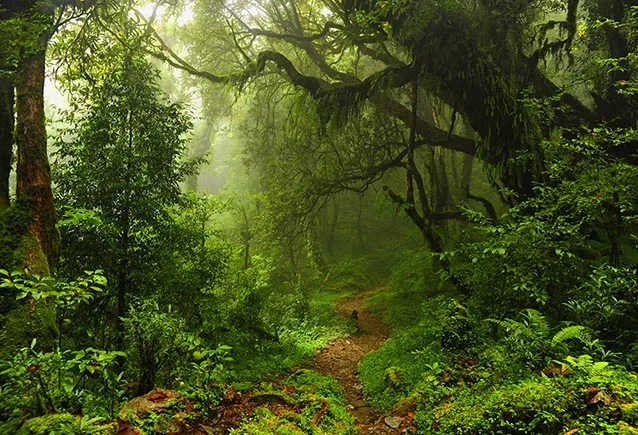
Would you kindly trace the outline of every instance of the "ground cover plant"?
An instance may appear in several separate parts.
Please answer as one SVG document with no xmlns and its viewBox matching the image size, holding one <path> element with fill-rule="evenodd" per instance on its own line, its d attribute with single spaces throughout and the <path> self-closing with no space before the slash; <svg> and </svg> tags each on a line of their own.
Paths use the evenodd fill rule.
<svg viewBox="0 0 638 435">
<path fill-rule="evenodd" d="M 267 434 L 441 433 L 562 434 L 638 433 L 638 324 L 638 111 L 638 2 L 631 0 L 437 0 L 243 0 L 7 0 L 0 8 L 0 434 L 166 434 L 170 433 Z"/>
</svg>

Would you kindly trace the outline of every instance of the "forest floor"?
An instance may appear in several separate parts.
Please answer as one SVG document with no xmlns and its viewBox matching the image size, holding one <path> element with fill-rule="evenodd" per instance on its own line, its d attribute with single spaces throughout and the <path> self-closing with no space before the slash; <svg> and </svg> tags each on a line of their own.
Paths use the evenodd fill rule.
<svg viewBox="0 0 638 435">
<path fill-rule="evenodd" d="M 380 317 L 365 310 L 364 305 L 367 300 L 382 289 L 371 289 L 356 293 L 339 301 L 336 306 L 336 314 L 357 321 L 357 331 L 350 336 L 337 339 L 324 348 L 317 350 L 314 356 L 290 371 L 287 377 L 270 381 L 255 389 L 242 392 L 229 388 L 224 396 L 217 412 L 217 418 L 208 426 L 202 423 L 185 421 L 183 412 L 178 412 L 172 419 L 180 422 L 171 433 L 198 435 L 209 434 L 224 435 L 231 433 L 246 435 L 257 433 L 271 433 L 271 430 L 291 423 L 283 416 L 294 414 L 300 415 L 306 406 L 318 405 L 320 409 L 311 419 L 316 427 L 327 410 L 329 402 L 315 394 L 317 378 L 306 378 L 307 386 L 303 380 L 304 374 L 316 373 L 334 379 L 342 388 L 347 402 L 345 408 L 354 417 L 357 435 L 414 434 L 413 406 L 404 404 L 385 413 L 380 409 L 370 406 L 357 372 L 358 365 L 369 353 L 381 347 L 384 341 L 390 337 L 390 331 Z M 149 394 L 131 400 L 126 406 L 127 414 L 139 415 L 138 423 L 151 411 L 166 408 L 175 401 L 175 392 L 168 390 L 154 390 Z M 118 435 L 132 435 L 141 433 L 129 419 L 118 419 Z M 256 412 L 259 407 L 268 411 L 274 420 L 270 422 L 264 413 Z M 187 414 L 192 411 L 192 405 L 187 399 L 185 405 Z M 305 390 L 305 399 L 300 399 Z M 298 416 L 292 421 L 301 421 Z"/>
<path fill-rule="evenodd" d="M 348 402 L 347 408 L 355 419 L 359 435 L 394 434 L 408 433 L 412 425 L 411 415 L 399 415 L 403 412 L 391 411 L 385 414 L 379 409 L 369 405 L 361 383 L 357 376 L 357 368 L 360 361 L 369 353 L 379 348 L 390 335 L 390 330 L 377 315 L 367 312 L 364 308 L 365 301 L 375 293 L 383 289 L 373 289 L 360 292 L 341 301 L 337 304 L 337 314 L 346 317 L 353 317 L 354 310 L 358 319 L 356 333 L 348 337 L 337 339 L 326 347 L 318 350 L 316 354 L 304 367 L 335 378 L 342 387 Z"/>
</svg>

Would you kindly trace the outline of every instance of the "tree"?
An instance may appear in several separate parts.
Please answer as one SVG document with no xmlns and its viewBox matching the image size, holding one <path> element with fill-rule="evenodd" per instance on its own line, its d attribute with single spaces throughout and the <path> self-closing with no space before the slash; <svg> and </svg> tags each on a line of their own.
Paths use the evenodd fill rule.
<svg viewBox="0 0 638 435">
<path fill-rule="evenodd" d="M 154 54 L 174 66 L 214 83 L 230 83 L 242 88 L 250 81 L 274 74 L 312 96 L 324 121 L 341 122 L 367 102 L 415 129 L 416 136 L 429 144 L 477 156 L 493 168 L 493 180 L 517 195 L 510 200 L 519 201 L 534 195 L 533 184 L 542 181 L 542 141 L 548 138 L 556 127 L 575 128 L 613 119 L 631 124 L 632 98 L 622 93 L 618 84 L 631 76 L 627 69 L 632 41 L 624 29 L 632 21 L 631 5 L 615 0 L 596 2 L 560 2 L 456 1 L 322 2 L 320 6 L 304 2 L 283 0 L 229 4 L 200 0 L 193 2 L 195 20 L 187 32 L 194 48 L 187 59 L 177 54 L 155 33 L 157 44 Z M 419 111 L 415 120 L 409 105 L 410 86 L 416 83 L 421 91 L 442 101 L 460 121 L 446 130 L 425 111 Z M 548 66 L 566 69 L 571 63 L 578 74 L 590 76 L 597 85 L 589 88 L 570 83 L 563 87 L 557 85 Z M 529 98 L 543 100 L 551 123 L 542 122 L 526 102 Z M 610 60 L 602 70 L 595 62 L 594 52 L 603 54 Z M 596 104 L 592 110 L 585 102 L 583 91 L 593 93 Z M 469 126 L 481 140 L 456 129 L 461 124 Z M 576 32 L 579 25 L 586 28 L 588 39 L 579 37 Z M 576 45 L 583 54 L 576 60 L 572 50 Z M 625 155 L 629 155 L 636 146 L 628 144 Z M 579 6 L 585 13 L 577 14 Z"/>
<path fill-rule="evenodd" d="M 13 86 L 10 80 L 6 78 L 0 78 L 0 121 L 2 124 L 0 127 L 0 208 L 5 208 L 9 207 L 10 201 L 9 197 L 10 193 L 9 182 L 13 152 L 14 136 L 13 138 L 14 122 L 13 112 L 14 100 L 14 91 Z"/>
<path fill-rule="evenodd" d="M 77 219 L 97 223 L 92 228 L 88 225 L 77 234 L 70 234 L 64 258 L 64 267 L 73 270 L 94 266 L 83 254 L 99 249 L 94 260 L 103 266 L 116 289 L 116 318 L 123 318 L 127 313 L 129 296 L 139 293 L 147 276 L 143 274 L 159 261 L 153 255 L 167 242 L 161 238 L 170 222 L 168 207 L 180 203 L 180 184 L 194 169 L 194 164 L 181 161 L 187 149 L 185 135 L 192 126 L 182 107 L 167 101 L 157 85 L 158 73 L 147 60 L 134 51 L 115 45 L 105 49 L 104 54 L 109 56 L 110 63 L 78 99 L 71 117 L 74 127 L 65 133 L 59 144 L 60 169 L 56 176 L 60 204 L 74 208 L 88 210 Z M 117 335 L 121 346 L 121 323 Z"/>
<path fill-rule="evenodd" d="M 44 101 L 43 97 L 46 49 L 54 29 L 52 4 L 34 1 L 22 2 L 11 1 L 6 3 L 6 9 L 0 11 L 0 19 L 2 23 L 2 34 L 13 33 L 10 46 L 15 49 L 6 49 L 1 63 L 4 69 L 14 69 L 11 80 L 3 76 L 2 85 L 2 108 L 0 112 L 3 128 L 1 148 L 4 162 L 2 166 L 0 189 L 1 201 L 4 206 L 8 205 L 8 179 L 12 150 L 13 139 L 11 135 L 14 113 L 12 104 L 14 86 L 16 109 L 15 142 L 17 146 L 16 196 L 19 203 L 31 212 L 29 233 L 34 242 L 23 244 L 24 263 L 39 272 L 47 273 L 56 266 L 59 246 L 59 236 L 55 227 L 56 217 L 53 202 L 44 123 Z M 25 39 L 16 41 L 16 37 Z"/>
<path fill-rule="evenodd" d="M 45 127 L 44 103 L 45 62 L 50 42 L 55 32 L 71 21 L 93 14 L 114 1 L 108 0 L 80 2 L 73 0 L 6 0 L 0 3 L 0 35 L 5 43 L 0 50 L 0 209 L 9 206 L 9 180 L 14 142 L 17 150 L 16 175 L 16 193 L 17 205 L 29 212 L 29 222 L 27 240 L 23 241 L 21 248 L 23 265 L 35 271 L 47 274 L 55 269 L 59 255 L 59 234 L 56 228 L 56 216 L 51 185 L 51 177 L 47 151 L 47 135 Z M 14 136 L 14 119 L 16 120 Z"/>
</svg>

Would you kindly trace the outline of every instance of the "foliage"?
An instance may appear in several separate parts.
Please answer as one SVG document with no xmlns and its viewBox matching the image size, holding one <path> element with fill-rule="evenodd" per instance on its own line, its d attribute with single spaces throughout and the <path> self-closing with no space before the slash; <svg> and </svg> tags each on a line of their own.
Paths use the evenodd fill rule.
<svg viewBox="0 0 638 435">
<path fill-rule="evenodd" d="M 122 393 L 122 374 L 117 374 L 115 369 L 117 360 L 125 355 L 121 352 L 112 352 L 90 348 L 77 351 L 66 350 L 62 351 L 44 352 L 37 350 L 35 339 L 30 347 L 24 348 L 16 353 L 12 360 L 2 361 L 2 399 L 0 403 L 2 414 L 8 420 L 21 420 L 25 417 L 37 416 L 49 412 L 84 412 L 111 419 L 117 412 Z"/>
<path fill-rule="evenodd" d="M 9 420 L 14 421 L 48 412 L 70 412 L 87 411 L 102 417 L 113 417 L 122 394 L 121 383 L 122 373 L 116 373 L 115 365 L 125 354 L 121 352 L 111 352 L 90 347 L 77 350 L 64 349 L 63 332 L 68 329 L 69 316 L 90 302 L 103 291 L 106 280 L 100 271 L 88 272 L 74 281 L 66 282 L 52 277 L 0 270 L 1 280 L 0 286 L 34 313 L 43 310 L 48 304 L 53 310 L 56 325 L 55 346 L 45 346 L 43 350 L 36 348 L 37 339 L 33 338 L 29 347 L 24 347 L 2 361 L 2 371 L 0 375 L 2 390 L 1 413 Z M 84 421 L 77 424 L 91 426 Z M 37 337 L 37 331 L 30 332 Z"/>
<path fill-rule="evenodd" d="M 440 340 L 442 332 L 442 321 L 446 316 L 446 296 L 436 297 L 438 282 L 435 276 L 428 273 L 431 262 L 418 262 L 426 256 L 418 256 L 411 252 L 406 252 L 403 261 L 396 265 L 390 278 L 387 291 L 377 293 L 376 298 L 369 301 L 366 308 L 384 315 L 385 322 L 393 328 L 392 336 L 384 344 L 382 348 L 367 355 L 358 367 L 364 390 L 368 394 L 370 402 L 385 409 L 389 408 L 403 398 L 410 396 L 430 371 L 431 367 L 436 367 L 443 357 Z M 389 368 L 394 373 L 400 373 L 400 389 L 392 388 L 387 379 Z"/>
<path fill-rule="evenodd" d="M 475 327 L 475 321 L 472 317 L 467 308 L 461 305 L 457 300 L 453 299 L 449 303 L 440 319 L 441 326 L 440 341 L 442 350 L 446 353 L 458 356 L 459 353 L 471 352 L 471 348 L 477 343 L 477 338 L 474 331 Z"/>
<path fill-rule="evenodd" d="M 584 131 L 577 139 L 568 140 L 559 138 L 546 144 L 548 158 L 546 175 L 550 183 L 537 187 L 537 195 L 511 209 L 503 224 L 484 223 L 478 226 L 485 236 L 464 245 L 459 251 L 454 274 L 472 296 L 470 301 L 485 315 L 500 317 L 513 314 L 525 307 L 547 310 L 555 319 L 566 316 L 564 305 L 582 283 L 580 277 L 586 275 L 588 270 L 605 262 L 615 267 L 630 260 L 631 242 L 629 235 L 635 225 L 635 168 L 607 154 L 604 150 L 616 147 L 630 131 L 618 129 L 602 128 Z"/>
<path fill-rule="evenodd" d="M 4 16 L 0 22 L 0 39 L 7 41 L 0 49 L 0 78 L 12 77 L 23 59 L 28 56 L 37 53 L 41 50 L 41 42 L 38 35 L 43 35 L 51 32 L 52 24 L 50 18 L 46 14 L 38 13 L 33 13 L 28 16 L 17 15 L 9 17 Z"/>
<path fill-rule="evenodd" d="M 636 292 L 638 288 L 636 272 L 633 268 L 617 268 L 607 265 L 603 265 L 593 270 L 589 276 L 579 286 L 570 293 L 570 299 L 566 305 L 578 323 L 582 324 L 596 331 L 600 338 L 604 340 L 612 350 L 622 350 L 626 352 L 627 361 L 635 365 L 635 355 L 627 351 L 635 341 L 636 331 L 632 313 L 635 309 Z"/>
<path fill-rule="evenodd" d="M 235 343 L 232 368 L 232 378 L 239 381 L 257 381 L 267 374 L 273 374 L 290 369 L 332 341 L 351 332 L 352 328 L 347 318 L 334 315 L 334 310 L 340 299 L 351 295 L 352 289 L 344 288 L 330 290 L 321 288 L 302 294 L 299 288 L 268 288 L 269 296 L 267 300 L 275 302 L 274 306 L 267 302 L 261 308 L 259 317 L 268 318 L 280 312 L 281 317 L 276 319 L 278 324 L 282 325 L 278 331 L 278 339 L 268 339 L 254 340 L 251 336 L 256 336 L 257 332 L 250 333 L 251 325 L 238 325 L 230 328 L 221 335 L 227 343 Z M 291 283 L 284 283 L 282 287 Z"/>
<path fill-rule="evenodd" d="M 67 282 L 59 280 L 49 276 L 41 276 L 34 274 L 27 274 L 15 271 L 10 273 L 5 270 L 0 269 L 0 287 L 14 291 L 16 300 L 27 302 L 33 307 L 39 302 L 47 303 L 51 301 L 56 308 L 57 324 L 57 347 L 62 348 L 62 340 L 64 325 L 70 321 L 69 316 L 79 308 L 80 304 L 88 304 L 103 291 L 108 281 L 103 275 L 103 271 L 99 270 L 93 272 L 85 271 L 83 276 L 73 281 Z"/>
<path fill-rule="evenodd" d="M 0 12 L 0 78 L 11 78 L 23 56 L 43 51 L 53 18 L 62 31 L 52 53 L 71 104 L 57 133 L 54 172 L 64 251 L 58 279 L 0 270 L 2 361 L 0 410 L 14 432 L 98 430 L 95 420 L 48 412 L 111 416 L 126 392 L 123 379 L 136 377 L 138 393 L 157 386 L 178 387 L 195 400 L 201 416 L 212 417 L 223 400 L 223 382 L 253 381 L 291 367 L 334 338 L 354 331 L 346 320 L 330 318 L 338 298 L 371 285 L 391 266 L 387 291 L 368 304 L 393 328 L 393 336 L 359 365 L 363 385 L 372 402 L 385 408 L 408 396 L 421 408 L 416 420 L 422 432 L 465 433 L 632 432 L 637 424 L 636 377 L 615 364 L 638 365 L 636 238 L 638 218 L 637 122 L 638 8 L 619 1 L 508 1 L 410 0 L 319 2 L 277 0 L 244 2 L 178 1 L 146 3 L 105 0 L 81 6 L 67 2 L 28 2 L 51 7 L 52 15 L 12 13 L 17 1 Z M 160 88 L 160 73 L 148 54 L 190 74 L 182 96 L 199 95 L 209 143 L 215 132 L 243 150 L 230 157 L 242 223 L 219 198 L 183 194 L 181 186 L 202 160 L 187 160 L 190 116 Z M 293 406 L 285 411 L 265 407 L 236 433 L 353 433 L 352 423 L 334 381 L 302 371 L 278 386 L 262 384 L 257 394 Z M 37 245 L 37 236 L 25 239 L 27 217 L 18 206 L 0 212 L 0 266 L 8 270 L 21 265 L 15 254 L 20 244 Z M 441 271 L 432 269 L 432 256 L 396 218 L 370 218 L 371 191 L 376 190 L 408 216 L 437 252 Z M 227 84 L 243 92 L 228 119 L 220 120 L 227 98 L 210 84 Z M 485 191 L 485 199 L 471 194 L 479 177 Z M 226 235 L 216 220 L 223 213 L 229 222 Z M 486 174 L 471 166 L 474 156 L 483 162 Z M 70 281 L 84 269 L 105 269 Z M 467 207 L 481 203 L 489 218 Z M 474 229 L 449 219 L 474 221 Z M 177 11 L 193 17 L 171 21 Z M 38 337 L 25 348 L 25 333 Z M 401 251 L 403 239 L 410 239 L 410 251 Z M 148 429 L 165 417 L 151 416 Z M 495 209 L 510 207 L 500 218 Z M 489 203 L 499 194 L 503 204 Z"/>
<path fill-rule="evenodd" d="M 261 395 L 265 397 L 276 396 L 291 409 L 284 409 L 277 413 L 265 407 L 256 409 L 256 417 L 229 433 L 236 435 L 269 434 L 305 434 L 322 435 L 326 434 L 345 435 L 354 434 L 354 422 L 352 417 L 345 408 L 345 401 L 342 390 L 334 379 L 311 371 L 301 370 L 287 378 L 283 383 L 281 391 L 273 390 L 272 385 L 266 384 L 254 394 L 258 397 Z"/>
<path fill-rule="evenodd" d="M 545 376 L 529 377 L 519 382 L 503 382 L 495 388 L 488 384 L 483 386 L 480 382 L 471 387 L 458 387 L 449 402 L 431 407 L 426 411 L 419 412 L 415 418 L 425 434 L 432 430 L 445 434 L 466 434 L 497 433 L 501 434 L 532 433 L 546 434 L 561 433 L 577 428 L 588 433 L 617 433 L 621 426 L 635 426 L 637 422 L 631 411 L 635 407 L 636 377 L 617 367 L 610 367 L 605 363 L 592 363 L 591 357 L 567 358 L 574 363 L 566 367 L 574 370 L 573 374 L 559 375 L 549 378 Z"/>
<path fill-rule="evenodd" d="M 125 316 L 129 298 L 154 295 L 162 305 L 174 307 L 193 329 L 202 325 L 202 310 L 192 308 L 205 305 L 203 293 L 219 280 L 225 269 L 229 250 L 217 232 L 211 230 L 212 218 L 223 209 L 223 204 L 210 198 L 196 195 L 184 196 L 179 187 L 188 175 L 194 173 L 200 161 L 186 161 L 187 134 L 192 126 L 186 112 L 179 104 L 170 102 L 158 85 L 159 74 L 155 67 L 137 51 L 121 41 L 100 48 L 113 61 L 100 71 L 99 79 L 84 85 L 72 101 L 75 109 L 67 114 L 72 127 L 61 131 L 57 145 L 57 155 L 60 160 L 54 175 L 58 188 L 58 203 L 64 212 L 60 224 L 65 240 L 61 272 L 70 275 L 76 270 L 98 265 L 104 269 L 110 284 L 106 293 L 82 318 L 93 327 L 78 333 L 76 339 L 91 343 L 98 323 L 109 326 L 102 333 L 102 342 L 122 342 L 122 326 L 116 319 Z M 73 91 L 78 82 L 67 83 Z"/>
<path fill-rule="evenodd" d="M 16 435 L 86 435 L 92 434 L 101 435 L 110 435 L 114 433 L 116 429 L 113 424 L 103 424 L 102 420 L 98 418 L 90 418 L 86 416 L 81 417 L 69 414 L 50 414 L 45 416 L 32 418 L 26 421 L 19 430 L 17 430 Z"/>
<path fill-rule="evenodd" d="M 132 305 L 124 322 L 126 330 L 128 360 L 130 364 L 129 370 L 137 374 L 138 384 L 138 394 L 145 394 L 155 387 L 168 387 L 172 385 L 173 379 L 172 374 L 175 369 L 190 359 L 187 347 L 186 334 L 183 321 L 170 312 L 162 312 L 156 302 L 152 300 L 144 300 L 138 305 Z"/>
<path fill-rule="evenodd" d="M 187 397 L 194 400 L 201 413 L 206 416 L 213 416 L 215 409 L 222 397 L 224 382 L 228 380 L 227 367 L 233 360 L 230 356 L 232 347 L 221 345 L 213 349 L 204 348 L 199 339 L 190 340 L 188 348 L 191 352 L 192 362 L 184 367 L 178 367 L 176 371 L 180 380 L 180 390 L 184 392 Z"/>
</svg>

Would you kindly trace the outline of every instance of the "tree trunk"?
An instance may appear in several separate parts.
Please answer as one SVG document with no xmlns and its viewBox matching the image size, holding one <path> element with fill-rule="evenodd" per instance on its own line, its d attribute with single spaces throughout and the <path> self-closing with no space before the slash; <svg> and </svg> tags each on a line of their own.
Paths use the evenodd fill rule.
<svg viewBox="0 0 638 435">
<path fill-rule="evenodd" d="M 11 169 L 14 139 L 14 120 L 15 116 L 14 109 L 15 99 L 13 82 L 9 79 L 5 78 L 0 78 L 0 209 L 7 208 L 10 204 L 10 185 L 9 180 Z"/>
<path fill-rule="evenodd" d="M 117 310 L 116 333 L 116 347 L 119 351 L 124 348 L 124 323 L 122 319 L 127 316 L 127 298 L 130 291 L 130 281 L 129 272 L 130 264 L 129 260 L 130 250 L 130 227 L 129 208 L 127 207 L 123 211 L 122 222 L 120 230 L 120 239 L 118 243 L 119 247 L 118 251 L 120 256 L 117 268 Z"/>
<path fill-rule="evenodd" d="M 32 211 L 32 220 L 29 227 L 30 233 L 37 242 L 48 263 L 46 269 L 51 272 L 55 267 L 59 254 L 59 234 L 56 227 L 56 215 L 53 200 L 50 169 L 47 153 L 47 140 L 45 128 L 44 101 L 45 49 L 22 60 L 16 76 L 17 121 L 16 128 L 16 142 L 18 151 L 16 192 L 18 201 Z M 26 265 L 33 266 L 35 252 L 25 252 Z"/>
<path fill-rule="evenodd" d="M 334 257 L 334 246 L 336 230 L 338 222 L 339 214 L 339 201 L 338 197 L 335 197 L 332 202 L 333 204 L 333 208 L 329 225 L 327 241 L 327 250 L 328 254 L 331 258 Z"/>
<path fill-rule="evenodd" d="M 252 234 L 250 230 L 249 222 L 246 211 L 243 207 L 241 211 L 243 218 L 243 227 L 241 231 L 243 241 L 244 245 L 244 269 L 248 269 L 250 266 L 250 242 L 252 238 Z"/>
</svg>

